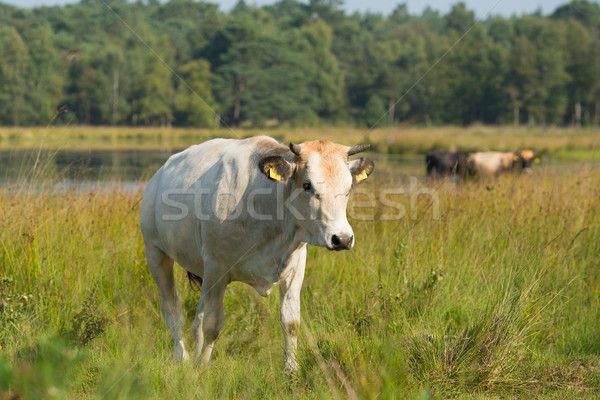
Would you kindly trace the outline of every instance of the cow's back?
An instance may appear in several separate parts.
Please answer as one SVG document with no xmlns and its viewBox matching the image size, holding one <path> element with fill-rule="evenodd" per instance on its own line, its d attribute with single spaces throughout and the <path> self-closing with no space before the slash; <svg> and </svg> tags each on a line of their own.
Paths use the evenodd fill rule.
<svg viewBox="0 0 600 400">
<path fill-rule="evenodd" d="M 179 153 L 172 155 L 150 180 L 145 190 L 140 208 L 140 223 L 143 237 L 146 244 L 151 244 L 165 253 L 180 263 L 188 263 L 190 259 L 199 256 L 195 242 L 195 234 L 193 230 L 193 202 L 186 201 L 186 197 L 194 196 L 192 186 L 212 167 L 219 164 L 219 159 L 228 145 L 229 140 L 221 139 L 215 139 L 190 147 Z M 173 206 L 174 202 L 185 205 L 186 209 L 179 209 Z"/>
<path fill-rule="evenodd" d="M 469 156 L 469 162 L 471 167 L 474 171 L 476 173 L 483 176 L 490 176 L 498 174 L 511 168 L 514 153 L 510 152 L 504 152 L 488 151 L 486 152 L 480 152 L 474 153 Z"/>
<path fill-rule="evenodd" d="M 201 261 L 206 254 L 205 246 L 208 240 L 222 238 L 230 233 L 230 240 L 238 239 L 240 235 L 235 229 L 249 229 L 242 216 L 234 221 L 223 221 L 235 212 L 235 208 L 249 190 L 260 185 L 269 185 L 256 167 L 257 159 L 263 154 L 278 149 L 285 152 L 286 147 L 267 137 L 258 137 L 243 140 L 225 139 L 214 139 L 191 147 L 170 157 L 151 179 L 144 194 L 140 212 L 141 226 L 145 242 L 150 243 L 164 252 L 189 271 L 202 277 Z M 217 247 L 223 249 L 222 260 L 234 255 L 225 244 Z M 216 251 L 217 246 L 213 246 L 212 251 Z"/>
</svg>

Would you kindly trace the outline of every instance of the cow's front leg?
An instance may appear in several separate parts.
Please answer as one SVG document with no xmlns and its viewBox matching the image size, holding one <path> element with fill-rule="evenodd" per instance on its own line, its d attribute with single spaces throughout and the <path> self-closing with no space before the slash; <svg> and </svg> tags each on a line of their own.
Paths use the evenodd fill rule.
<svg viewBox="0 0 600 400">
<path fill-rule="evenodd" d="M 202 295 L 197 305 L 197 307 L 193 326 L 194 342 L 194 355 L 197 360 L 200 360 L 200 358 L 204 340 L 203 328 L 204 310 L 204 298 Z"/>
<path fill-rule="evenodd" d="M 300 294 L 304 276 L 306 259 L 306 243 L 290 255 L 282 272 L 280 279 L 280 320 L 284 335 L 285 345 L 285 369 L 291 371 L 296 371 L 299 367 L 297 359 L 297 334 L 300 324 Z"/>
<path fill-rule="evenodd" d="M 210 274 L 206 274 L 203 278 L 202 291 L 202 295 L 198 305 L 194 323 L 195 349 L 196 356 L 198 356 L 201 363 L 209 363 L 215 342 L 224 325 L 225 317 L 223 307 L 223 302 L 225 291 L 228 281 L 224 276 L 215 277 Z"/>
</svg>

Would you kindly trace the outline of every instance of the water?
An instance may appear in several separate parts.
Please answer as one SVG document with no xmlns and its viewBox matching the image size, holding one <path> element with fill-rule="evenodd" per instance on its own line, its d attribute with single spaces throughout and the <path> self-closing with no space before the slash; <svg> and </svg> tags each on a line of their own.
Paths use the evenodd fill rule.
<svg viewBox="0 0 600 400">
<path fill-rule="evenodd" d="M 119 186 L 125 189 L 135 190 L 149 179 L 152 175 L 168 158 L 172 154 L 178 151 L 135 149 L 103 150 L 47 150 L 41 151 L 30 149 L 19 149 L 17 150 L 0 150 L 0 185 L 7 186 L 35 182 L 39 184 L 45 181 L 52 181 L 55 188 L 64 189 L 92 189 L 102 186 Z"/>
<path fill-rule="evenodd" d="M 17 150 L 0 150 L 0 184 L 14 184 L 25 180 L 32 175 L 32 168 L 42 172 L 42 176 L 55 181 L 96 183 L 101 182 L 126 183 L 147 181 L 158 168 L 167 160 L 169 156 L 181 150 L 181 149 L 171 151 L 161 150 L 134 149 L 118 150 L 48 150 L 40 152 L 32 149 L 21 149 Z M 412 175 L 424 173 L 424 162 L 422 156 L 393 156 L 371 154 L 377 165 L 377 170 L 387 171 L 398 170 Z"/>
<path fill-rule="evenodd" d="M 54 187 L 62 189 L 95 189 L 102 186 L 118 186 L 127 190 L 136 190 L 144 185 L 156 170 L 173 154 L 181 150 L 131 149 L 107 150 L 46 150 L 41 152 L 33 149 L 20 149 L 16 150 L 0 150 L 0 186 L 18 185 L 34 181 L 39 183 L 45 180 L 52 182 Z M 376 172 L 379 178 L 390 182 L 404 180 L 411 175 L 421 179 L 425 179 L 425 170 L 424 155 L 396 155 L 368 154 L 376 162 Z M 536 174 L 553 174 L 578 170 L 582 168 L 600 168 L 600 162 L 586 162 L 562 161 L 545 158 L 542 163 L 534 166 Z"/>
</svg>

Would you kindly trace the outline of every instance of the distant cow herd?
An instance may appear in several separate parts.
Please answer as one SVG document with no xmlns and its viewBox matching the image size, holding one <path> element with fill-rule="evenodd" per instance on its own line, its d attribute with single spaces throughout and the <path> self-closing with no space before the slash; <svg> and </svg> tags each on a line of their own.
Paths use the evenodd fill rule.
<svg viewBox="0 0 600 400">
<path fill-rule="evenodd" d="M 453 152 L 438 150 L 434 149 L 427 153 L 426 158 L 427 177 L 434 178 L 454 177 L 459 179 L 474 178 L 476 177 L 481 178 L 491 177 L 510 172 L 526 174 L 532 174 L 532 164 L 540 159 L 535 157 L 534 151 L 528 150 L 522 150 L 515 152 L 505 152 L 487 151 L 470 153 L 462 152 Z"/>
</svg>

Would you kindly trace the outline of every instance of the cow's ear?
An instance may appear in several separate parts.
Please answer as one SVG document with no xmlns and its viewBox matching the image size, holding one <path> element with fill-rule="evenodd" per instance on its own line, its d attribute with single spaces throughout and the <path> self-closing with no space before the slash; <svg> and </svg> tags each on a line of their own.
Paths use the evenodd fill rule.
<svg viewBox="0 0 600 400">
<path fill-rule="evenodd" d="M 349 169 L 353 177 L 353 184 L 359 183 L 366 179 L 374 170 L 374 162 L 367 158 L 362 158 L 348 162 Z"/>
<path fill-rule="evenodd" d="M 293 173 L 294 168 L 292 164 L 280 156 L 269 156 L 260 160 L 259 165 L 260 170 L 268 179 L 279 182 L 286 183 Z"/>
</svg>

